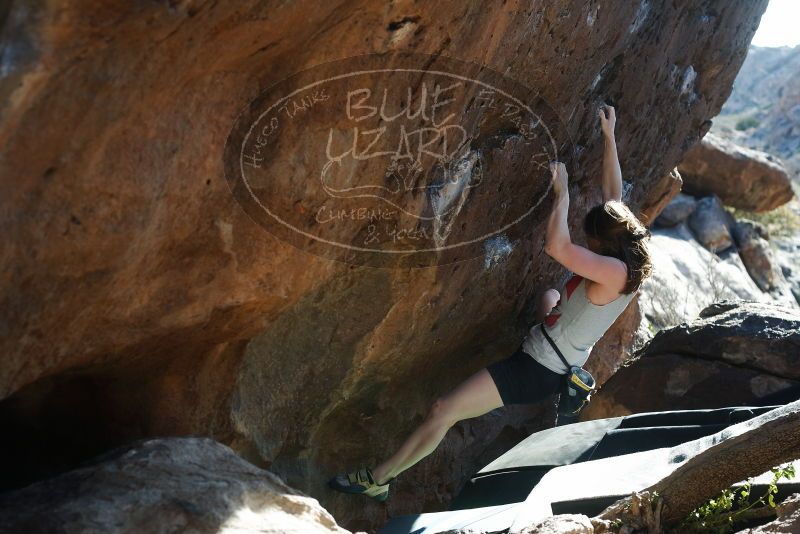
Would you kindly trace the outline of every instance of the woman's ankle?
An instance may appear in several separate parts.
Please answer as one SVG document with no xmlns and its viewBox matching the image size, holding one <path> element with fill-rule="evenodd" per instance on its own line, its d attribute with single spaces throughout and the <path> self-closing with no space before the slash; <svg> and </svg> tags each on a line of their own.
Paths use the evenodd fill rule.
<svg viewBox="0 0 800 534">
<path fill-rule="evenodd" d="M 373 470 L 370 470 L 372 474 L 374 481 L 379 485 L 383 485 L 387 482 L 393 478 L 390 473 L 384 474 L 377 472 Z"/>
</svg>

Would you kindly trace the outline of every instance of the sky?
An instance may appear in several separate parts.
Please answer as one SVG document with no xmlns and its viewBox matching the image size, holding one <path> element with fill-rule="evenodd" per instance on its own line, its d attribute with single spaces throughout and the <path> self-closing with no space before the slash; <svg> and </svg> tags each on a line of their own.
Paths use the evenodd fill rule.
<svg viewBox="0 0 800 534">
<path fill-rule="evenodd" d="M 800 0 L 770 0 L 767 9 L 763 15 L 760 24 L 752 41 L 753 45 L 765 47 L 794 46 L 800 44 Z"/>
</svg>

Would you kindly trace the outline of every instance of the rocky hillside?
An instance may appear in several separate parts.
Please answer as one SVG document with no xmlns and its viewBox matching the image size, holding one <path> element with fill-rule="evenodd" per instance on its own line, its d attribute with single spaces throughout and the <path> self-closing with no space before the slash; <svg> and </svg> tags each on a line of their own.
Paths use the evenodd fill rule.
<svg viewBox="0 0 800 534">
<path fill-rule="evenodd" d="M 747 57 L 735 82 L 731 96 L 724 106 L 720 115 L 715 121 L 714 132 L 745 146 L 768 152 L 782 159 L 791 170 L 796 183 L 800 184 L 800 46 L 775 48 L 751 47 Z"/>
<path fill-rule="evenodd" d="M 464 232 L 491 228 L 503 204 L 542 198 L 541 207 L 502 240 L 483 243 L 481 257 L 423 268 L 373 268 L 309 253 L 314 244 L 278 240 L 247 216 L 225 182 L 224 146 L 239 114 L 273 84 L 309 67 L 362 54 L 408 51 L 427 55 L 431 63 L 452 57 L 483 65 L 536 93 L 563 125 L 554 141 L 571 174 L 570 225 L 578 241 L 583 214 L 600 200 L 601 143 L 596 106 L 611 101 L 618 109 L 617 139 L 632 208 L 644 211 L 664 201 L 669 172 L 707 131 L 727 97 L 767 2 L 688 1 L 679 3 L 578 1 L 485 3 L 345 2 L 140 2 L 72 0 L 58 3 L 12 2 L 0 10 L 2 57 L 0 73 L 0 220 L 5 234 L 0 260 L 0 381 L 3 489 L 16 488 L 75 466 L 80 461 L 140 437 L 198 434 L 212 437 L 321 502 L 347 529 L 373 528 L 391 514 L 441 510 L 465 478 L 492 455 L 553 420 L 549 406 L 510 409 L 458 424 L 435 454 L 401 476 L 388 505 L 369 504 L 329 492 L 324 483 L 333 472 L 382 459 L 421 421 L 434 399 L 478 369 L 512 351 L 530 324 L 534 300 L 550 287 L 560 287 L 567 273 L 542 253 L 545 223 L 551 200 L 547 179 L 511 171 L 496 180 L 492 195 L 461 196 L 457 218 Z M 475 121 L 463 127 L 477 157 L 512 170 L 536 155 L 517 143 L 523 131 Z M 267 175 L 276 187 L 303 173 L 320 155 L 298 153 Z M 278 197 L 281 209 L 306 217 L 297 197 Z"/>
<path fill-rule="evenodd" d="M 766 47 L 750 46 L 747 57 L 740 70 L 734 83 L 733 91 L 721 110 L 720 118 L 760 109 L 768 108 L 774 105 L 800 70 L 800 47 Z"/>
</svg>

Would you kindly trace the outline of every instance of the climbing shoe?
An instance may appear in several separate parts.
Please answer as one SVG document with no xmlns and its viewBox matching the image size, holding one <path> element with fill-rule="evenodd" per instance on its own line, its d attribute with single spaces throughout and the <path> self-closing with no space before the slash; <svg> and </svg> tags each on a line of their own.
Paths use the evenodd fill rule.
<svg viewBox="0 0 800 534">
<path fill-rule="evenodd" d="M 377 501 L 383 502 L 388 498 L 389 492 L 389 483 L 397 477 L 393 477 L 381 485 L 377 484 L 372 474 L 371 470 L 367 467 L 361 467 L 354 471 L 349 473 L 336 475 L 328 483 L 329 487 L 340 492 L 354 494 L 362 494 L 368 496 Z"/>
</svg>

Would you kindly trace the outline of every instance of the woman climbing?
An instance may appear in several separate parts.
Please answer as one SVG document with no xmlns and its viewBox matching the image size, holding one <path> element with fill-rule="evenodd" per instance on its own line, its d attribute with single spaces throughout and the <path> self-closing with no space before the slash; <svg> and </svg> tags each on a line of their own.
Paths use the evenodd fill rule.
<svg viewBox="0 0 800 534">
<path fill-rule="evenodd" d="M 605 105 L 598 111 L 604 142 L 602 185 L 604 202 L 589 210 L 584 220 L 587 248 L 572 242 L 567 221 L 569 200 L 566 169 L 563 163 L 551 163 L 552 181 L 556 199 L 546 230 L 545 252 L 574 274 L 566 284 L 564 298 L 554 289 L 548 289 L 541 298 L 534 318 L 536 323 L 514 354 L 477 372 L 447 394 L 434 402 L 425 420 L 391 457 L 371 469 L 364 466 L 352 472 L 337 475 L 328 482 L 330 487 L 341 492 L 366 495 L 380 501 L 387 500 L 390 483 L 401 473 L 434 451 L 448 430 L 458 421 L 479 416 L 504 405 L 540 402 L 558 391 L 567 369 L 544 335 L 544 329 L 571 365 L 582 366 L 588 358 L 591 349 L 633 298 L 642 282 L 652 271 L 646 240 L 651 234 L 622 201 L 622 180 L 614 133 L 616 119 L 614 107 Z"/>
</svg>

